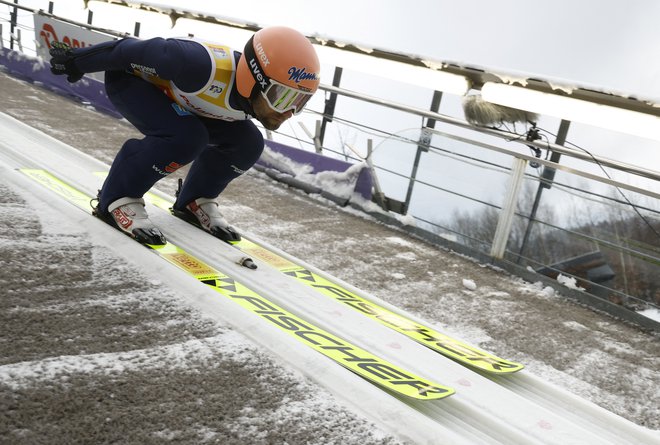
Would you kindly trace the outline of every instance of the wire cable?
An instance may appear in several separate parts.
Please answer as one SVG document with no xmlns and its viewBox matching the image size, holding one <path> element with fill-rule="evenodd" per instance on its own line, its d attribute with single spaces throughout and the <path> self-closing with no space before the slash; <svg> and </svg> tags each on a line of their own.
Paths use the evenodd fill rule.
<svg viewBox="0 0 660 445">
<path fill-rule="evenodd" d="M 617 186 L 614 185 L 615 188 L 625 201 L 635 212 L 638 216 L 649 228 L 656 237 L 660 240 L 660 234 L 652 224 L 648 220 L 639 210 L 636 205 L 632 203 L 625 193 Z M 590 151 L 576 144 L 566 140 L 566 144 L 568 144 L 579 150 L 580 150 L 587 154 L 600 169 L 605 175 L 608 179 L 612 180 L 612 178 L 608 172 L 600 162 L 596 158 Z M 557 135 L 545 129 L 540 129 L 555 137 L 558 136 Z"/>
</svg>

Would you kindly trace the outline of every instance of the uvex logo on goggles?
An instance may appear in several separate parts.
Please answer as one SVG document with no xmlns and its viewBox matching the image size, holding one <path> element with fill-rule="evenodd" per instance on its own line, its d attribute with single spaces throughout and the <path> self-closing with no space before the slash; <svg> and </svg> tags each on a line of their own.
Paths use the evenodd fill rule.
<svg viewBox="0 0 660 445">
<path fill-rule="evenodd" d="M 257 52 L 261 61 L 261 63 L 264 67 L 269 65 L 270 63 L 269 59 L 268 58 L 263 49 L 263 47 L 260 42 L 257 45 Z"/>
<path fill-rule="evenodd" d="M 253 57 L 249 62 L 251 69 L 252 74 L 256 82 L 260 85 L 260 90 L 265 91 L 269 84 L 269 78 L 262 73 L 259 64 Z"/>
<path fill-rule="evenodd" d="M 245 57 L 250 69 L 252 75 L 262 92 L 266 90 L 270 84 L 270 79 L 263 71 L 263 66 L 268 66 L 270 62 L 261 44 L 258 42 L 258 47 L 259 55 L 256 54 L 253 46 L 254 40 L 252 36 L 245 47 Z"/>
</svg>

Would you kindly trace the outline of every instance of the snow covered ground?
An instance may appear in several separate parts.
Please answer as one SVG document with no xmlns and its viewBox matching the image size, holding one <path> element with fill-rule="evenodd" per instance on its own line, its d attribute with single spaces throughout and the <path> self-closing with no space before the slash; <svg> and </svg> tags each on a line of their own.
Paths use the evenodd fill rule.
<svg viewBox="0 0 660 445">
<path fill-rule="evenodd" d="M 213 320 L 184 304 L 177 290 L 164 287 L 160 278 L 146 274 L 107 250 L 76 225 L 80 219 L 3 181 L 0 185 L 0 264 L 2 318 L 0 325 L 0 437 L 9 437 L 11 443 L 60 442 L 62 438 L 99 442 L 130 439 L 134 443 L 158 443 L 170 440 L 194 443 L 397 443 L 401 440 L 352 410 L 297 371 L 292 371 L 229 326 Z M 547 287 L 523 281 L 422 242 L 356 214 L 275 184 L 263 175 L 251 173 L 232 184 L 223 197 L 223 210 L 236 225 L 372 294 L 445 328 L 448 332 L 500 355 L 525 363 L 528 371 L 638 424 L 660 430 L 660 345 L 656 336 L 564 300 Z M 109 163 L 121 142 L 134 134 L 130 127 L 0 73 L 0 87 L 5 95 L 1 110 Z M 162 182 L 162 189 L 171 195 L 175 180 Z"/>
<path fill-rule="evenodd" d="M 0 378 L 0 442 L 9 444 L 60 443 L 305 443 L 311 439 L 320 443 L 399 443 L 334 400 L 333 396 L 313 385 L 298 373 L 287 369 L 239 333 L 182 304 L 178 294 L 163 286 L 157 276 L 141 273 L 72 225 L 68 215 L 59 213 L 50 205 L 21 195 L 5 185 L 1 185 L 0 223 L 5 229 L 0 236 L 2 255 L 2 352 Z"/>
</svg>

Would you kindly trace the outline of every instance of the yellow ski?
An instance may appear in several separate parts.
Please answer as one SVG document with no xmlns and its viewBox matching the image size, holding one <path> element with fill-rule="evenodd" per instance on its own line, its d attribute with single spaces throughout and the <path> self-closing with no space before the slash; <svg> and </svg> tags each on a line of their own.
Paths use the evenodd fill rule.
<svg viewBox="0 0 660 445">
<path fill-rule="evenodd" d="M 309 270 L 296 264 L 257 244 L 244 238 L 235 245 L 240 250 L 276 268 L 281 272 L 308 286 L 312 287 L 324 295 L 335 299 L 424 345 L 448 357 L 477 369 L 491 373 L 502 374 L 512 373 L 522 369 L 523 365 L 500 358 L 480 349 L 452 337 L 448 336 L 393 312 L 348 290 Z"/>
<path fill-rule="evenodd" d="M 181 269 L 199 281 L 285 332 L 297 340 L 317 351 L 367 380 L 395 394 L 422 400 L 437 400 L 454 394 L 454 390 L 418 376 L 379 357 L 337 336 L 314 325 L 284 309 L 213 267 L 200 260 L 193 255 L 171 243 L 162 246 L 152 245 L 145 245 L 165 260 Z M 90 201 L 91 197 L 44 170 L 38 169 L 20 169 L 25 175 L 61 196 L 84 211 L 91 213 Z"/>
<path fill-rule="evenodd" d="M 231 244 L 245 253 L 266 263 L 302 283 L 315 289 L 324 295 L 337 300 L 443 355 L 463 364 L 479 370 L 494 374 L 510 374 L 523 369 L 524 365 L 498 357 L 483 350 L 453 337 L 446 335 L 391 311 L 346 289 L 342 286 L 327 279 L 293 262 L 262 246 L 243 237 L 242 241 Z M 172 203 L 152 193 L 148 193 L 146 197 L 156 206 L 169 211 Z"/>
</svg>

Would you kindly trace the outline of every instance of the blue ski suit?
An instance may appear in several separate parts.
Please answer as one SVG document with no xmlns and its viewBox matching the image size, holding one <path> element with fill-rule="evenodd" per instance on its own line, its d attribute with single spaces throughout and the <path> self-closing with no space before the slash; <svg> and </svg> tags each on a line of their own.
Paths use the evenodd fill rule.
<svg viewBox="0 0 660 445">
<path fill-rule="evenodd" d="M 142 40 L 127 38 L 75 50 L 75 65 L 82 73 L 105 72 L 105 87 L 109 98 L 120 113 L 145 136 L 141 139 L 130 139 L 125 142 L 114 160 L 99 197 L 99 209 L 105 212 L 112 202 L 123 197 L 142 197 L 156 182 L 185 165 L 192 163 L 174 207 L 180 209 L 197 198 L 216 198 L 231 181 L 252 167 L 261 154 L 264 146 L 262 134 L 250 119 L 254 114 L 248 100 L 239 95 L 235 86 L 235 70 L 241 53 L 221 45 L 194 40 L 157 38 Z"/>
</svg>

